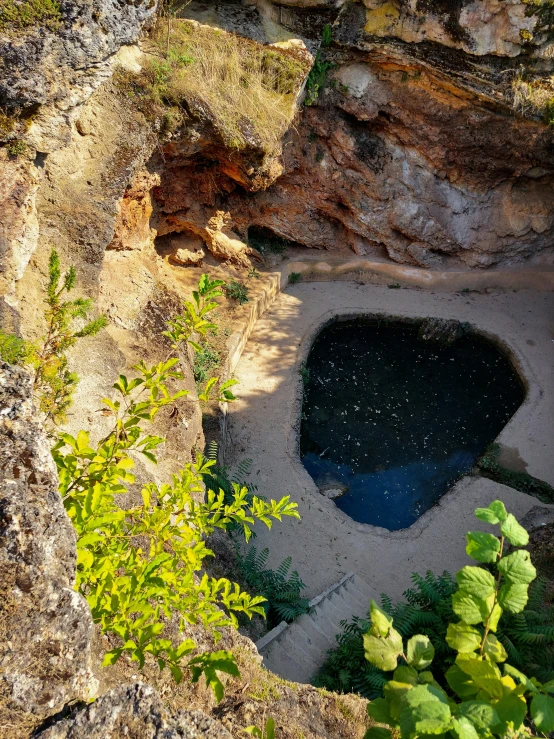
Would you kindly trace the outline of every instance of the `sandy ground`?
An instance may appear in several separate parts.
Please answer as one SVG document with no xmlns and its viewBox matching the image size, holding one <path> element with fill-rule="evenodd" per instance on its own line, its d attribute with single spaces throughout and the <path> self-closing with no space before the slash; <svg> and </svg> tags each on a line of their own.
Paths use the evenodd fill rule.
<svg viewBox="0 0 554 739">
<path fill-rule="evenodd" d="M 499 497 L 518 518 L 541 504 L 536 499 L 480 477 L 465 477 L 410 528 L 395 532 L 354 522 L 321 494 L 299 460 L 298 437 L 301 400 L 300 369 L 321 326 L 338 315 L 386 315 L 412 317 L 436 316 L 467 321 L 477 330 L 501 342 L 528 386 L 524 403 L 497 439 L 522 470 L 554 484 L 554 459 L 551 429 L 554 416 L 554 334 L 551 322 L 554 292 L 535 290 L 485 290 L 481 292 L 437 292 L 412 288 L 390 289 L 384 286 L 343 281 L 301 283 L 287 288 L 256 324 L 234 373 L 239 381 L 239 400 L 230 407 L 227 461 L 232 463 L 248 457 L 253 460 L 251 479 L 265 497 L 278 498 L 288 493 L 299 505 L 301 522 L 288 520 L 268 531 L 257 525 L 255 546 L 270 548 L 270 564 L 274 566 L 289 555 L 308 587 L 307 596 L 315 596 L 348 572 L 357 572 L 378 594 L 385 592 L 397 599 L 410 583 L 410 572 L 456 570 L 468 561 L 464 552 L 465 534 L 470 529 L 487 528 L 473 517 L 473 510 Z"/>
</svg>

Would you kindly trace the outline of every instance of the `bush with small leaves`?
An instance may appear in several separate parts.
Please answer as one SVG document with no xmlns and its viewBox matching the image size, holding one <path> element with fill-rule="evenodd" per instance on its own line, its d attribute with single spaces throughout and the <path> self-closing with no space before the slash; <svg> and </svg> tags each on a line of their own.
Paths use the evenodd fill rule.
<svg viewBox="0 0 554 739">
<path fill-rule="evenodd" d="M 201 623 L 217 636 L 223 627 L 237 624 L 236 613 L 264 615 L 263 596 L 252 597 L 227 580 L 210 578 L 205 574 L 196 580 L 204 559 L 212 554 L 203 540 L 217 528 L 225 529 L 231 524 L 241 528 L 248 541 L 252 524 L 257 520 L 271 527 L 272 519 L 281 520 L 284 515 L 298 518 L 297 507 L 288 497 L 267 502 L 255 497 L 248 498 L 248 490 L 233 484 L 233 500 L 226 504 L 223 491 L 208 490 L 205 504 L 197 501 L 204 491 L 203 478 L 215 463 L 198 455 L 195 463 L 186 465 L 167 485 L 148 483 L 142 486 L 142 503 L 128 508 L 120 508 L 114 497 L 126 492 L 135 479 L 130 471 L 134 463 L 131 455 L 141 455 L 152 462 L 156 461 L 155 450 L 165 439 L 143 432 L 142 424 L 155 419 L 159 410 L 185 395 L 187 391 L 169 392 L 167 382 L 183 378 L 174 368 L 178 360 L 174 358 L 150 368 L 141 363 L 135 367 L 139 377 L 129 381 L 123 374 L 113 386 L 119 397 L 103 401 L 114 421 L 111 431 L 95 445 L 91 444 L 89 433 L 82 431 L 75 437 L 65 432 L 52 450 L 60 480 L 60 491 L 68 514 L 77 532 L 77 589 L 87 598 L 94 620 L 104 633 L 114 634 L 120 644 L 105 655 L 104 664 L 113 664 L 125 652 L 142 667 L 148 653 L 156 659 L 160 668 L 169 667 L 176 681 L 182 680 L 185 657 L 194 682 L 203 673 L 220 701 L 224 689 L 217 673 L 239 674 L 233 656 L 228 652 L 194 655 L 197 645 L 190 639 L 176 641 L 163 633 L 172 617 L 176 619 L 182 632 L 188 624 Z"/>
<path fill-rule="evenodd" d="M 430 670 L 435 654 L 434 646 L 426 635 L 415 635 L 404 644 L 402 636 L 393 626 L 393 619 L 372 601 L 370 606 L 371 628 L 364 638 L 365 657 L 371 664 L 394 675 L 384 686 L 384 697 L 368 703 L 368 716 L 387 727 L 371 727 L 366 733 L 366 739 L 386 739 L 394 734 L 404 739 L 436 735 L 457 739 L 528 736 L 527 722 L 531 719 L 539 732 L 554 732 L 554 680 L 542 683 L 507 663 L 508 654 L 495 634 L 503 611 L 515 614 L 521 613 L 527 604 L 529 585 L 537 575 L 527 551 L 519 548 L 528 544 L 528 534 L 512 514 L 507 513 L 504 504 L 497 499 L 488 508 L 476 508 L 476 517 L 489 524 L 500 526 L 500 536 L 482 532 L 467 533 L 466 553 L 484 566 L 465 566 L 456 574 L 458 588 L 452 597 L 452 609 L 458 620 L 448 624 L 446 640 L 457 655 L 454 663 L 444 675 L 448 689 L 443 688 Z M 515 548 L 509 554 L 504 553 L 508 544 Z"/>
<path fill-rule="evenodd" d="M 234 280 L 227 284 L 225 290 L 228 297 L 237 301 L 240 305 L 244 304 L 249 301 L 248 292 L 249 292 L 249 288 L 243 284 L 235 280 Z"/>
</svg>

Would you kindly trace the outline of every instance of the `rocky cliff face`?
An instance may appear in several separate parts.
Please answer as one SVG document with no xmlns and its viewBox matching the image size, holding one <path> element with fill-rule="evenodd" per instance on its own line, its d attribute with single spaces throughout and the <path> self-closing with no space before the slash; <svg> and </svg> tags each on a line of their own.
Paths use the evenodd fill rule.
<svg viewBox="0 0 554 739">
<path fill-rule="evenodd" d="M 201 98 L 183 98 L 180 124 L 162 135 L 163 111 L 147 116 L 133 89 L 115 84 L 110 75 L 121 64 L 127 75 L 140 74 L 144 52 L 133 44 L 154 17 L 152 2 L 70 2 L 61 2 L 57 26 L 0 33 L 0 313 L 3 328 L 34 338 L 42 331 L 41 293 L 51 246 L 78 269 L 80 292 L 90 295 L 111 320 L 110 327 L 70 360 L 82 378 L 69 427 L 102 429 L 96 401 L 109 394 L 113 379 L 141 359 L 154 363 L 168 354 L 161 332 L 197 279 L 192 269 L 172 268 L 163 257 L 173 242 L 155 239 L 172 233 L 188 253 L 170 254 L 174 264 L 202 263 L 214 275 L 223 262 L 231 275 L 243 278 L 259 255 L 247 244 L 253 229 L 263 229 L 307 248 L 357 254 L 435 269 L 548 265 L 554 255 L 554 137 L 546 120 L 552 117 L 552 11 L 523 0 L 295 0 L 207 3 L 194 0 L 182 10 L 187 16 L 271 47 L 270 52 L 302 60 L 290 97 L 297 97 L 326 24 L 332 25 L 332 42 L 320 49 L 307 89 L 312 105 L 301 106 L 280 147 L 268 152 L 248 121 L 242 121 L 242 146 L 230 146 Z M 85 700 L 93 691 L 90 613 L 73 592 L 74 547 L 43 436 L 33 420 L 25 375 L 2 368 L 3 484 L 0 566 L 4 575 L 0 707 L 21 733 L 75 700 Z M 217 709 L 203 694 L 177 691 L 160 681 L 167 709 L 147 687 L 117 687 L 136 680 L 132 664 L 105 679 L 106 699 L 47 728 L 43 736 L 78 737 L 108 724 L 114 737 L 136 724 L 147 728 L 136 736 L 226 736 L 202 718 L 180 715 L 185 703 L 206 708 L 237 735 L 269 703 L 285 737 L 357 737 L 363 734 L 363 702 L 278 683 L 261 670 L 247 641 L 233 634 L 227 646 L 237 649 L 246 678 L 230 688 L 225 703 Z M 159 433 L 168 438 L 158 469 L 137 469 L 161 481 L 189 458 L 191 447 L 203 445 L 199 404 L 183 404 L 160 417 Z M 185 357 L 186 386 L 194 392 L 194 379 Z M 262 683 L 262 699 L 247 686 Z M 157 667 L 147 679 L 159 681 Z"/>
<path fill-rule="evenodd" d="M 195 162 L 174 147 L 166 148 L 168 176 L 156 193 L 164 231 L 190 229 L 191 219 L 206 223 L 219 211 L 227 214 L 227 226 L 246 240 L 250 226 L 264 227 L 289 240 L 313 248 L 357 253 L 431 268 L 480 267 L 551 261 L 554 231 L 553 201 L 554 131 L 539 118 L 549 110 L 545 91 L 550 88 L 552 36 L 549 17 L 525 2 L 488 0 L 456 3 L 426 2 L 366 2 L 317 2 L 257 3 L 261 19 L 283 22 L 300 33 L 319 33 L 324 20 L 334 19 L 332 47 L 320 50 L 317 65 L 321 90 L 312 106 L 305 108 L 283 147 L 283 172 L 252 194 L 212 158 L 212 188 L 198 182 L 200 172 Z M 524 92 L 531 97 L 541 89 L 543 113 L 527 101 L 516 115 L 514 104 L 521 64 L 532 81 Z M 236 14 L 220 9 L 213 20 L 223 26 L 241 28 Z M 244 25 L 245 34 L 253 27 L 251 18 Z M 188 13 L 200 15 L 193 2 Z"/>
</svg>

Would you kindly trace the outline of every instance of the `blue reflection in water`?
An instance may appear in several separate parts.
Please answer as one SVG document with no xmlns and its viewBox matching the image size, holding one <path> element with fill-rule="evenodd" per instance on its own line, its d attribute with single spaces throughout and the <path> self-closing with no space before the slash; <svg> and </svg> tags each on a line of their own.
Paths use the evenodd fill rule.
<svg viewBox="0 0 554 739">
<path fill-rule="evenodd" d="M 475 455 L 468 451 L 460 451 L 441 461 L 424 459 L 405 465 L 371 473 L 357 474 L 345 464 L 340 465 L 311 453 L 306 454 L 302 461 L 310 476 L 320 485 L 331 484 L 336 481 L 348 486 L 349 490 L 335 501 L 336 505 L 348 515 L 360 522 L 395 530 L 408 527 L 433 505 L 447 487 L 463 474 L 471 471 Z"/>
</svg>

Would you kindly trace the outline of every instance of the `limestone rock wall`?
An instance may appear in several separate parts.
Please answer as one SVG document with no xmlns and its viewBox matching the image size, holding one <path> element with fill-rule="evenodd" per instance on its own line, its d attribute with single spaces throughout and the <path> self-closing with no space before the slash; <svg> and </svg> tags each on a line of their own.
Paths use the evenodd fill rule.
<svg viewBox="0 0 554 739">
<path fill-rule="evenodd" d="M 1 593 L 0 620 L 0 727 L 13 727 L 10 736 L 21 736 L 34 724 L 62 709 L 65 704 L 77 700 L 87 700 L 95 694 L 97 685 L 91 670 L 91 652 L 92 620 L 87 603 L 73 589 L 76 570 L 75 532 L 65 512 L 57 489 L 58 481 L 47 438 L 36 418 L 31 399 L 31 377 L 23 370 L 2 363 L 0 367 L 0 571 Z"/>
<path fill-rule="evenodd" d="M 320 50 L 317 64 L 327 66 L 327 72 L 319 75 L 320 89 L 314 104 L 304 108 L 284 141 L 282 165 L 252 189 L 230 171 L 225 156 L 208 145 L 192 152 L 180 143 L 166 148 L 160 187 L 154 192 L 159 208 L 160 233 L 184 230 L 205 236 L 197 226 L 225 213 L 227 230 L 246 242 L 250 226 L 263 227 L 302 246 L 333 251 L 353 250 L 359 254 L 436 269 L 550 264 L 554 258 L 553 182 L 554 178 L 554 129 L 540 120 L 540 113 L 515 111 L 513 85 L 522 67 L 538 85 L 552 85 L 551 33 L 549 15 L 536 13 L 525 0 L 444 3 L 436 0 L 341 2 L 302 0 L 280 3 L 259 0 L 254 4 L 262 21 L 275 23 L 315 40 L 324 21 L 332 23 L 332 46 Z M 237 9 L 232 17 L 216 10 L 211 22 L 240 32 Z M 242 30 L 246 36 L 253 25 L 250 15 Z M 187 12 L 198 13 L 201 4 L 193 2 Z"/>
</svg>

